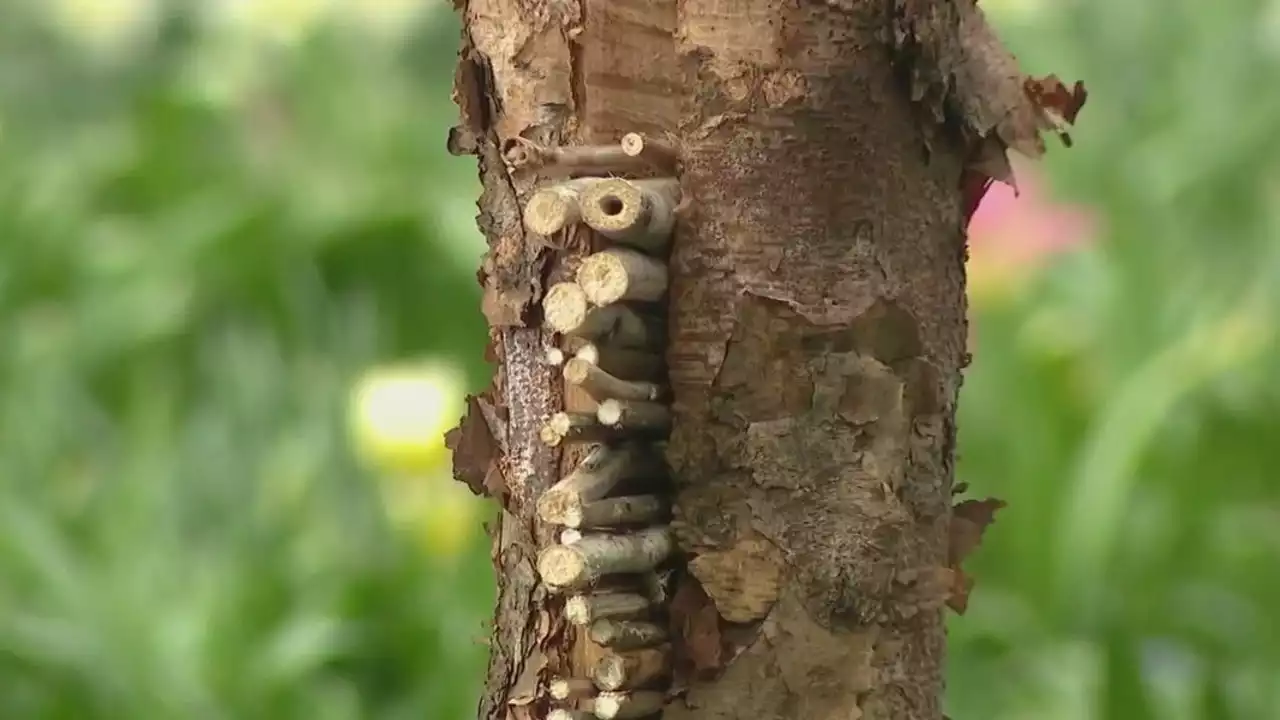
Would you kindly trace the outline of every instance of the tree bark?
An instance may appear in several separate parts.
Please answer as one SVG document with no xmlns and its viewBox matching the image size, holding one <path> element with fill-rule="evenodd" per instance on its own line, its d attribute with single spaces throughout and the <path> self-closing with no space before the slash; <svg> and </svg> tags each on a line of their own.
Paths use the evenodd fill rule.
<svg viewBox="0 0 1280 720">
<path fill-rule="evenodd" d="M 757 558 L 753 573 L 782 579 L 735 619 L 763 623 L 733 650 L 740 653 L 716 682 L 696 687 L 666 718 L 867 718 L 935 720 L 940 717 L 944 639 L 941 611 L 946 593 L 920 587 L 946 566 L 956 396 L 965 355 L 964 239 L 959 179 L 964 161 L 959 146 L 938 144 L 926 158 L 924 136 L 881 36 L 889 23 L 885 3 L 785 3 L 758 1 L 732 4 L 684 2 L 680 22 L 686 86 L 697 89 L 681 111 L 682 187 L 689 206 L 674 250 L 670 362 L 676 421 L 669 454 L 682 488 L 677 500 L 681 545 L 696 556 L 691 570 L 723 615 L 753 588 L 741 569 L 744 554 Z"/>
<path fill-rule="evenodd" d="M 967 0 L 460 0 L 465 36 L 455 91 L 463 121 L 449 136 L 453 152 L 477 155 L 484 184 L 479 221 L 491 248 L 480 271 L 498 376 L 451 438 L 457 477 L 503 504 L 492 555 L 500 586 L 481 719 L 608 716 L 664 700 L 666 720 L 846 718 L 940 720 L 946 602 L 962 610 L 967 583 L 958 564 L 977 539 L 956 536 L 958 514 L 980 533 L 997 503 L 951 512 L 956 398 L 967 359 L 964 284 L 965 222 L 990 179 L 1010 180 L 1005 149 L 1043 153 L 1040 129 L 1062 129 L 1083 103 L 1083 89 L 1025 79 Z M 565 532 L 549 521 L 597 502 L 618 480 L 580 469 L 607 463 L 578 441 L 609 444 L 626 424 L 594 427 L 592 416 L 642 419 L 646 431 L 669 427 L 658 396 L 671 401 L 667 454 L 675 497 L 653 499 L 651 487 L 614 495 L 647 495 L 652 512 L 600 516 L 651 520 L 672 504 L 672 524 L 626 537 Z M 608 165 L 583 158 L 620 158 L 616 145 L 626 132 L 670 142 L 679 156 L 679 220 L 666 274 L 633 249 L 658 257 L 653 237 L 638 243 L 600 218 L 595 234 L 577 222 L 608 209 L 574 207 L 599 181 L 548 186 L 571 174 L 657 178 L 674 172 L 661 162 Z M 628 309 L 582 318 L 587 296 L 572 282 L 584 256 L 616 241 L 633 247 L 599 259 L 594 298 L 654 300 L 666 288 L 666 348 L 595 347 L 562 378 L 559 366 L 584 342 L 544 329 L 540 304 L 554 283 L 557 328 L 592 327 L 592 343 Z M 673 533 L 678 547 L 674 597 L 628 587 L 609 604 L 578 595 L 567 622 L 564 594 L 546 583 L 559 576 L 579 592 L 602 573 L 643 571 L 664 557 Z M 646 683 L 634 693 L 590 699 L 592 676 L 627 689 L 625 670 L 643 667 Z M 665 355 L 667 381 L 646 371 L 619 380 L 608 373 L 644 367 L 650 350 Z M 664 642 L 624 657 L 598 643 L 622 633 L 630 645 Z M 628 616 L 589 624 L 595 607 L 627 608 Z M 662 203 L 645 189 L 621 183 L 635 202 Z M 551 493 L 539 516 L 539 498 L 576 467 L 580 472 Z M 633 332 L 641 345 L 658 331 L 644 324 Z"/>
</svg>

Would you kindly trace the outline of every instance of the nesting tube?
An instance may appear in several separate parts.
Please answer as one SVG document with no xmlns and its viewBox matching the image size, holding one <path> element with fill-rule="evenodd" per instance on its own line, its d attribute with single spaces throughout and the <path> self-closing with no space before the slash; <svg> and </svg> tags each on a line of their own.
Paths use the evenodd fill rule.
<svg viewBox="0 0 1280 720">
<path fill-rule="evenodd" d="M 608 344 L 634 348 L 652 347 L 659 345 L 664 334 L 662 323 L 653 318 L 642 316 L 624 305 L 616 304 L 600 307 L 593 307 L 583 289 L 575 283 L 564 282 L 553 285 L 543 298 L 543 313 L 546 324 L 554 331 Z"/>
<path fill-rule="evenodd" d="M 539 431 L 539 436 L 543 443 L 551 447 L 556 447 L 565 443 L 587 443 L 614 440 L 626 434 L 624 429 L 600 423 L 597 416 L 586 413 L 571 413 L 561 412 L 553 415 Z"/>
<path fill-rule="evenodd" d="M 623 136 L 620 143 L 622 151 L 627 156 L 639 158 L 651 166 L 667 171 L 675 171 L 678 160 L 678 154 L 674 146 L 670 142 L 657 138 L 633 132 Z"/>
<path fill-rule="evenodd" d="M 584 589 L 595 584 L 606 575 L 625 573 L 639 573 L 651 570 L 667 559 L 674 550 L 673 536 L 668 526 L 647 528 L 627 535 L 588 535 L 571 545 L 559 545 L 546 548 L 538 555 L 537 568 L 544 583 L 553 588 Z"/>
<path fill-rule="evenodd" d="M 574 357 L 564 364 L 562 374 L 566 382 L 580 388 L 598 402 L 609 399 L 641 400 L 655 401 L 664 395 L 664 389 L 653 382 L 625 380 L 612 375 L 581 357 Z"/>
<path fill-rule="evenodd" d="M 598 661 L 592 672 L 592 680 L 601 690 L 612 691 L 643 688 L 670 676 L 671 671 L 670 660 L 670 648 L 645 648 L 633 651 L 607 655 Z"/>
<path fill-rule="evenodd" d="M 535 233 L 542 235 L 551 235 L 582 221 L 580 206 L 580 199 L 582 192 L 592 185 L 601 181 L 601 178 L 590 177 L 573 179 L 551 185 L 534 193 L 526 204 L 523 217 L 526 228 Z"/>
<path fill-rule="evenodd" d="M 675 210 L 679 201 L 679 183 L 673 178 L 642 180 L 627 180 L 619 178 L 609 178 L 593 185 L 580 198 L 582 219 L 593 229 L 615 242 L 633 247 L 655 256 L 662 256 L 668 247 L 675 222 Z"/>
<path fill-rule="evenodd" d="M 607 619 L 616 619 L 640 617 L 650 609 L 650 603 L 646 597 L 630 593 L 597 593 L 574 595 L 567 600 L 565 606 L 565 616 L 570 623 L 579 626 L 588 626 L 597 621 Z"/>
<path fill-rule="evenodd" d="M 514 167 L 529 167 L 538 168 L 544 176 L 604 175 L 645 169 L 649 161 L 640 154 L 630 154 L 618 143 L 603 145 L 592 145 L 557 147 L 545 146 L 521 137 L 514 137 L 504 151 L 504 159 Z"/>
<path fill-rule="evenodd" d="M 609 399 L 599 404 L 596 415 L 601 426 L 612 428 L 628 433 L 663 435 L 670 431 L 671 417 L 668 407 L 660 403 L 634 400 Z"/>
<path fill-rule="evenodd" d="M 592 623 L 589 630 L 590 639 L 599 645 L 621 651 L 657 646 L 665 642 L 668 638 L 667 629 L 651 622 L 618 620 L 602 618 Z"/>
<path fill-rule="evenodd" d="M 542 297 L 542 325 L 560 336 L 541 358 L 545 368 L 557 368 L 569 389 L 596 401 L 594 412 L 559 411 L 546 418 L 539 437 L 546 445 L 595 444 L 575 469 L 540 496 L 535 509 L 540 521 L 559 526 L 558 544 L 540 550 L 535 568 L 548 591 L 568 594 L 563 606 L 564 618 L 594 644 L 594 665 L 576 668 L 575 677 L 552 678 L 543 686 L 546 720 L 641 720 L 661 711 L 666 701 L 665 684 L 672 675 L 670 638 L 663 620 L 669 595 L 663 581 L 676 546 L 670 523 L 671 501 L 660 493 L 667 474 L 660 453 L 650 444 L 670 432 L 671 416 L 662 348 L 668 328 L 659 310 L 671 287 L 665 260 L 681 197 L 675 178 L 626 180 L 612 175 L 636 171 L 674 173 L 677 151 L 667 140 L 630 132 L 614 145 L 550 148 L 519 138 L 503 147 L 509 163 L 536 167 L 543 177 L 570 177 L 535 191 L 522 210 L 526 230 L 549 237 L 581 222 L 617 244 L 581 259 L 568 282 L 554 283 Z"/>
<path fill-rule="evenodd" d="M 615 247 L 591 255 L 584 259 L 576 272 L 575 279 L 592 304 L 601 306 L 623 301 L 656 302 L 662 299 L 667 292 L 668 282 L 668 272 L 665 263 L 642 253 L 619 247 Z"/>
<path fill-rule="evenodd" d="M 543 493 L 537 501 L 536 509 L 540 519 L 550 524 L 569 525 L 569 519 L 581 518 L 583 505 L 604 498 L 625 480 L 660 476 L 665 470 L 661 458 L 651 449 L 637 443 L 623 443 L 615 445 L 605 444 L 594 447 L 572 472 Z"/>
</svg>

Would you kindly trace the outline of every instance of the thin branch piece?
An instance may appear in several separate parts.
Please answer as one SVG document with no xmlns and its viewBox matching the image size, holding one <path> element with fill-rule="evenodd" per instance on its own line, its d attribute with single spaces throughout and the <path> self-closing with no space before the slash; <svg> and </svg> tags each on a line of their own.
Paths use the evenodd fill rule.
<svg viewBox="0 0 1280 720">
<path fill-rule="evenodd" d="M 583 538 L 583 534 L 580 530 L 573 528 L 567 528 L 562 530 L 559 536 L 559 541 L 561 545 L 572 545 L 579 541 Z"/>
<path fill-rule="evenodd" d="M 560 367 L 564 365 L 566 361 L 566 353 L 560 348 L 551 347 L 546 349 L 544 360 L 545 364 L 551 367 Z"/>
<path fill-rule="evenodd" d="M 585 443 L 615 440 L 627 433 L 625 429 L 601 424 L 597 417 L 584 413 L 571 413 L 561 412 L 555 414 L 540 430 L 539 436 L 543 443 L 551 447 L 556 447 L 564 443 Z"/>
<path fill-rule="evenodd" d="M 574 357 L 565 363 L 562 373 L 565 380 L 572 385 L 579 387 L 594 399 L 600 401 L 611 399 L 638 400 L 656 401 L 665 393 L 660 386 L 651 382 L 623 380 L 612 375 L 580 357 Z"/>
<path fill-rule="evenodd" d="M 597 409 L 597 417 L 601 425 L 628 432 L 662 434 L 669 432 L 671 424 L 671 416 L 668 406 L 654 402 L 610 399 L 600 403 Z"/>
<path fill-rule="evenodd" d="M 624 153 L 621 144 L 556 147 L 548 147 L 518 136 L 512 139 L 512 145 L 504 152 L 504 159 L 515 168 L 523 167 L 541 169 L 544 175 L 561 176 L 585 174 L 602 175 L 642 169 L 647 165 L 643 159 Z"/>
<path fill-rule="evenodd" d="M 631 593 L 599 593 L 584 595 L 574 595 L 567 600 L 565 606 L 565 617 L 572 624 L 579 626 L 588 626 L 599 620 L 614 618 L 632 618 L 644 615 L 651 608 L 647 598 Z"/>
<path fill-rule="evenodd" d="M 594 695 L 596 689 L 594 683 L 585 678 L 558 678 L 551 681 L 548 685 L 548 693 L 553 699 L 561 701 L 586 697 Z"/>
<path fill-rule="evenodd" d="M 624 154 L 644 160 L 651 166 L 670 172 L 675 170 L 678 162 L 678 153 L 673 144 L 658 138 L 643 135 L 639 133 L 627 133 L 621 140 L 621 147 Z"/>
<path fill-rule="evenodd" d="M 591 186 L 580 198 L 582 219 L 593 229 L 612 240 L 644 251 L 656 256 L 666 252 L 675 223 L 675 209 L 679 202 L 679 185 L 677 179 L 630 180 L 611 178 Z"/>
<path fill-rule="evenodd" d="M 655 495 L 635 495 L 601 499 L 566 510 L 564 524 L 571 528 L 597 528 L 633 525 L 647 525 L 666 520 L 669 513 L 669 503 L 664 499 Z"/>
<path fill-rule="evenodd" d="M 634 348 L 641 348 L 659 345 L 664 334 L 664 328 L 660 320 L 641 315 L 623 305 L 617 304 L 592 308 L 586 294 L 577 283 L 557 283 L 549 289 L 543 299 L 543 311 L 545 323 L 554 331 L 604 343 Z"/>
<path fill-rule="evenodd" d="M 524 209 L 524 222 L 527 229 L 541 235 L 551 235 L 582 221 L 580 202 L 581 193 L 593 184 L 600 182 L 601 178 L 589 177 L 563 181 L 537 191 L 530 198 Z"/>
<path fill-rule="evenodd" d="M 671 675 L 670 656 L 670 646 L 660 648 L 647 648 L 625 653 L 607 655 L 599 660 L 592 671 L 592 679 L 601 690 L 611 691 L 642 688 Z"/>
<path fill-rule="evenodd" d="M 589 299 L 581 287 L 573 282 L 561 282 L 553 285 L 547 290 L 542 302 L 544 319 L 547 325 L 557 332 L 570 333 L 582 326 L 590 309 Z"/>
<path fill-rule="evenodd" d="M 630 380 L 655 380 L 663 373 L 663 358 L 657 354 L 634 349 L 609 346 L 604 347 L 581 339 L 576 345 L 575 356 L 618 378 Z"/>
<path fill-rule="evenodd" d="M 631 692 L 604 692 L 597 696 L 591 704 L 596 717 L 602 720 L 636 720 L 659 712 L 665 704 L 665 694 L 659 691 L 633 691 Z"/>
<path fill-rule="evenodd" d="M 657 646 L 665 642 L 668 638 L 667 630 L 662 626 L 649 622 L 603 619 L 599 619 L 590 625 L 589 636 L 592 641 L 600 645 L 621 651 Z"/>
<path fill-rule="evenodd" d="M 540 519 L 549 524 L 568 525 L 567 520 L 573 516 L 581 517 L 581 507 L 585 504 L 604 498 L 623 480 L 660 475 L 664 470 L 661 459 L 652 451 L 637 443 L 627 443 L 620 445 L 600 445 L 593 449 L 571 473 L 544 492 L 537 502 L 537 512 Z"/>
<path fill-rule="evenodd" d="M 591 255 L 584 259 L 576 272 L 575 279 L 592 303 L 601 306 L 623 301 L 657 302 L 665 295 L 668 285 L 668 273 L 666 264 L 644 254 L 616 246 Z"/>
<path fill-rule="evenodd" d="M 554 546 L 546 548 L 539 554 L 537 565 L 539 574 L 545 583 L 554 588 L 584 589 L 593 585 L 606 575 L 624 573 L 639 573 L 651 570 L 670 556 L 674 548 L 672 533 L 668 526 L 643 529 L 629 535 L 589 535 L 570 546 Z"/>
</svg>

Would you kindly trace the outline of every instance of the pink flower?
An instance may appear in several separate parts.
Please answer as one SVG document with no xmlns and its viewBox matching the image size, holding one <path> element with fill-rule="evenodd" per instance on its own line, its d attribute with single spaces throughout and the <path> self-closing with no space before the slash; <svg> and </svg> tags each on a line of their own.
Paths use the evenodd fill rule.
<svg viewBox="0 0 1280 720">
<path fill-rule="evenodd" d="M 1014 161 L 1014 168 L 1019 187 L 1017 192 L 1009 185 L 993 183 L 969 223 L 969 241 L 970 253 L 969 272 L 971 293 L 978 302 L 1013 290 L 1055 254 L 1090 240 L 1096 233 L 1096 218 L 1085 209 L 1056 202 L 1049 199 L 1033 164 Z"/>
</svg>

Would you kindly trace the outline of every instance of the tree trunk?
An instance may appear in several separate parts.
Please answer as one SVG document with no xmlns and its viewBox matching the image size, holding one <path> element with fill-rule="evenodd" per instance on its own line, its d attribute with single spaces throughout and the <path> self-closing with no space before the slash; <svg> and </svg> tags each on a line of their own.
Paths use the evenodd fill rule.
<svg viewBox="0 0 1280 720">
<path fill-rule="evenodd" d="M 851 3 L 847 11 L 821 3 L 794 4 L 736 3 L 742 14 L 727 18 L 717 3 L 686 3 L 679 52 L 689 60 L 685 82 L 698 89 L 681 114 L 683 190 L 691 200 L 673 256 L 671 372 L 677 419 L 670 452 L 680 491 L 681 546 L 698 555 L 691 570 L 720 609 L 740 603 L 756 577 L 781 575 L 783 579 L 736 620 L 765 621 L 719 681 L 691 691 L 687 710 L 668 713 L 668 718 L 879 718 L 936 720 L 940 713 L 944 643 L 940 591 L 922 588 L 946 562 L 956 397 L 965 350 L 964 241 L 959 186 L 963 158 L 956 148 L 940 146 L 926 159 L 922 134 L 884 43 L 885 3 Z"/>
<path fill-rule="evenodd" d="M 1010 180 L 1004 150 L 1042 153 L 1038 131 L 1072 120 L 1084 94 L 1023 78 L 968 0 L 465 0 L 464 43 L 456 90 L 463 121 L 450 135 L 452 151 L 478 155 L 484 187 L 479 222 L 491 247 L 481 273 L 498 374 L 451 440 L 458 477 L 503 503 L 493 547 L 500 588 L 481 718 L 603 717 L 644 711 L 644 691 L 661 690 L 667 720 L 727 718 L 938 720 L 941 716 L 944 602 L 962 608 L 966 582 L 957 565 L 974 541 L 957 537 L 951 505 L 956 403 L 965 353 L 964 223 L 991 178 Z M 667 378 L 611 378 L 587 361 L 559 366 L 574 350 L 569 309 L 574 292 L 591 291 L 579 270 L 585 255 L 618 244 L 603 218 L 584 226 L 556 213 L 589 185 L 561 186 L 552 213 L 530 199 L 566 176 L 662 177 L 676 173 L 663 152 L 632 158 L 616 150 L 626 132 L 679 153 L 679 227 L 663 274 L 661 243 L 621 252 L 633 284 L 614 293 L 642 313 L 665 309 L 666 348 L 652 346 L 656 323 L 610 314 L 615 340 L 625 325 L 640 351 L 665 356 Z M 600 442 L 614 448 L 619 432 L 602 425 L 608 398 L 624 429 L 663 432 L 667 418 L 650 400 L 671 400 L 670 437 L 664 448 L 674 486 L 644 485 L 641 499 L 570 510 L 562 483 Z M 615 605 L 654 603 L 641 616 L 582 629 L 565 617 L 589 615 L 604 588 Z M 620 526 L 596 532 L 578 527 L 587 516 L 657 522 L 646 532 Z M 595 588 L 566 588 L 588 555 L 601 570 Z M 600 687 L 624 685 L 642 675 L 641 691 L 592 702 Z M 675 508 L 669 528 L 660 519 L 666 492 Z M 644 650 L 605 643 L 622 632 Z M 674 597 L 661 591 L 667 569 L 676 575 Z M 559 494 L 555 509 L 539 507 L 539 498 Z"/>
</svg>

